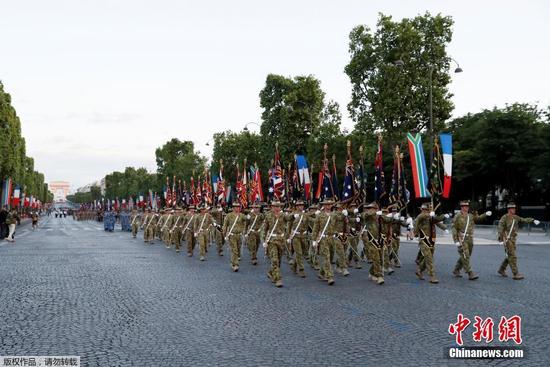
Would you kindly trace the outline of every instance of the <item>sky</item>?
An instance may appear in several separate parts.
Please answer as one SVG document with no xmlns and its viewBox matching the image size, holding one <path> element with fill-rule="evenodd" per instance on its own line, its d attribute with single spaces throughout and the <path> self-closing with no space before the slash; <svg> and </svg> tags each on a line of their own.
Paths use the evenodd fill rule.
<svg viewBox="0 0 550 367">
<path fill-rule="evenodd" d="M 173 137 L 194 141 L 196 149 L 206 156 L 210 156 L 212 144 L 206 145 L 214 133 L 230 129 L 238 132 L 249 122 L 260 122 L 259 94 L 269 73 L 291 76 L 312 74 L 319 79 L 327 99 L 339 102 L 343 115 L 343 127 L 351 129 L 353 125 L 346 108 L 351 96 L 351 85 L 343 70 L 349 60 L 348 37 L 353 27 L 363 24 L 375 29 L 379 11 L 397 20 L 426 13 L 449 15 L 455 20 L 453 39 L 447 53 L 457 60 L 465 72 L 453 75 L 450 87 L 455 105 L 454 117 L 516 102 L 537 103 L 543 106 L 550 105 L 550 21 L 550 1 L 409 1 L 357 1 L 303 0 L 256 1 L 114 0 L 20 0 L 0 2 L 0 78 L 21 120 L 28 153 L 35 161 L 35 169 L 44 173 L 47 181 L 68 180 L 74 189 L 99 179 L 111 172 L 133 166 L 156 170 L 154 150 Z M 251 130 L 258 131 L 258 126 L 248 125 Z"/>
</svg>

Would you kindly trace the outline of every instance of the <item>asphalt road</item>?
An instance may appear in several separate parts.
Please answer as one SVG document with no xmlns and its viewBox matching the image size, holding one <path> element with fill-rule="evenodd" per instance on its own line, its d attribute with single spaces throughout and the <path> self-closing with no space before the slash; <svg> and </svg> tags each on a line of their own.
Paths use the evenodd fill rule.
<svg viewBox="0 0 550 367">
<path fill-rule="evenodd" d="M 367 280 L 369 269 L 353 270 L 348 278 L 337 276 L 335 285 L 331 287 L 318 280 L 310 267 L 306 269 L 307 279 L 296 278 L 283 263 L 283 289 L 276 289 L 265 275 L 268 266 L 262 256 L 257 267 L 250 265 L 245 254 L 239 273 L 231 273 L 228 256 L 219 257 L 211 251 L 206 262 L 199 262 L 197 256 L 189 258 L 182 252 L 179 256 L 159 243 L 147 246 L 142 241 L 118 230 L 113 233 L 104 232 L 99 222 L 77 222 L 72 219 L 44 218 L 36 231 L 25 225 L 18 229 L 15 245 L 0 242 L 0 355 L 80 355 L 84 366 L 181 366 L 198 365 L 279 366 L 314 365 L 349 366 L 353 365 L 426 366 L 462 365 L 535 366 L 548 365 L 550 282 L 547 260 L 550 254 L 550 247 L 542 245 L 518 246 L 519 267 L 526 277 L 523 281 L 502 278 L 495 273 L 504 256 L 502 247 L 488 245 L 475 247 L 473 265 L 481 278 L 476 281 L 452 278 L 451 271 L 457 256 L 454 246 L 441 246 L 436 249 L 436 268 L 441 284 L 433 285 L 414 277 L 414 263 L 417 247 L 411 244 L 402 245 L 401 254 L 403 266 L 380 287 Z M 498 322 L 501 316 L 521 315 L 523 344 L 526 355 L 523 360 L 492 360 L 462 361 L 445 359 L 445 349 L 454 345 L 454 337 L 448 333 L 449 324 L 455 322 L 459 312 L 473 320 L 476 315 L 495 319 L 495 337 L 498 341 Z M 466 346 L 482 346 L 487 344 L 473 342 L 471 325 L 463 335 Z M 493 342 L 490 346 L 516 344 Z"/>
</svg>

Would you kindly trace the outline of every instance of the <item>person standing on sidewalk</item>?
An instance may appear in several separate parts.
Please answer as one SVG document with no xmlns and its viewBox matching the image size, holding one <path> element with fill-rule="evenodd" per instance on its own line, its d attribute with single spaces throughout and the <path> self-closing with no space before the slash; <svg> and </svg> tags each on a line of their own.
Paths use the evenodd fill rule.
<svg viewBox="0 0 550 367">
<path fill-rule="evenodd" d="M 6 219 L 6 223 L 8 227 L 9 232 L 7 237 L 6 240 L 10 242 L 15 242 L 13 236 L 15 232 L 15 229 L 17 224 L 20 220 L 16 210 L 12 209 L 8 214 Z"/>
</svg>

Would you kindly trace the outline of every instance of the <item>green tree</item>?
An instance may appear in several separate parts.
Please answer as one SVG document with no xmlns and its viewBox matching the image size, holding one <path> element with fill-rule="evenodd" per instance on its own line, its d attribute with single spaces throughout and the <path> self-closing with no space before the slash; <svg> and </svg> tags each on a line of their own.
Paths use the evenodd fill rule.
<svg viewBox="0 0 550 367">
<path fill-rule="evenodd" d="M 224 178 L 230 182 L 235 182 L 236 178 L 236 169 L 238 163 L 242 173 L 244 161 L 246 159 L 248 167 L 257 163 L 262 173 L 266 173 L 269 166 L 269 162 L 262 154 L 262 139 L 260 135 L 249 131 L 243 131 L 238 133 L 230 131 L 223 132 L 214 134 L 214 145 L 212 157 L 212 165 L 211 169 L 213 174 L 218 175 L 220 166 L 219 163 L 221 158 L 223 160 L 224 170 Z"/>
<path fill-rule="evenodd" d="M 434 130 L 442 128 L 454 108 L 448 86 L 450 81 L 449 70 L 451 59 L 447 56 L 446 47 L 452 39 L 453 20 L 449 17 L 427 14 L 410 19 L 405 18 L 398 22 L 392 20 L 391 16 L 380 14 L 376 30 L 371 30 L 368 26 L 362 25 L 355 27 L 350 33 L 349 51 L 351 58 L 345 70 L 352 84 L 352 100 L 348 105 L 348 109 L 358 131 L 371 134 L 381 131 L 392 141 L 401 141 L 407 132 L 419 132 L 429 127 L 429 111 L 430 69 L 432 70 Z"/>
<path fill-rule="evenodd" d="M 292 79 L 279 75 L 269 74 L 266 79 L 266 83 L 260 94 L 260 105 L 263 109 L 260 133 L 262 137 L 264 161 L 269 160 L 273 157 L 275 143 L 278 143 L 283 162 L 291 161 L 295 153 L 307 153 L 307 143 L 310 136 L 317 128 L 321 122 L 324 105 L 324 93 L 321 89 L 319 80 L 311 76 L 299 76 Z"/>
<path fill-rule="evenodd" d="M 157 174 L 164 184 L 167 176 L 171 183 L 174 176 L 183 181 L 188 181 L 194 171 L 197 175 L 203 172 L 207 161 L 205 157 L 200 156 L 198 152 L 194 151 L 194 144 L 190 141 L 181 141 L 177 138 L 173 138 L 161 147 L 157 148 L 155 152 L 157 165 Z"/>
<path fill-rule="evenodd" d="M 541 202 L 543 196 L 532 193 L 547 193 L 550 186 L 550 159 L 550 134 L 548 123 L 544 121 L 544 114 L 537 106 L 522 104 L 513 104 L 501 109 L 496 108 L 454 119 L 449 125 L 454 137 L 453 196 L 458 199 L 465 198 L 478 199 L 497 186 L 507 189 L 515 199 L 536 203 Z"/>
</svg>

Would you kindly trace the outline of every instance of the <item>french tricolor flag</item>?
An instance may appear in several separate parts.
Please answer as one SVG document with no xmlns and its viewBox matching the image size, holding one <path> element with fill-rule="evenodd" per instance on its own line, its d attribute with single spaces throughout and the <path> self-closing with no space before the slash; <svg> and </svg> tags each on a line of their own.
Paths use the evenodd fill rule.
<svg viewBox="0 0 550 367">
<path fill-rule="evenodd" d="M 297 165 L 300 184 L 304 187 L 305 195 L 306 198 L 309 198 L 311 185 L 311 181 L 308 167 L 306 158 L 302 155 L 297 155 L 296 158 Z"/>
<path fill-rule="evenodd" d="M 443 191 L 442 198 L 449 198 L 450 196 L 451 185 L 452 175 L 452 135 L 447 133 L 441 133 L 440 138 L 441 148 L 443 156 L 444 174 Z"/>
</svg>

